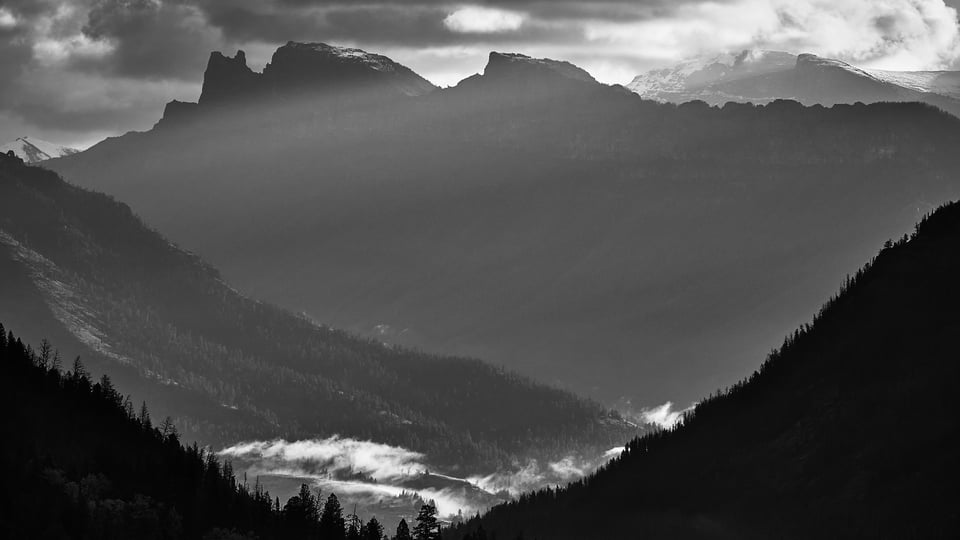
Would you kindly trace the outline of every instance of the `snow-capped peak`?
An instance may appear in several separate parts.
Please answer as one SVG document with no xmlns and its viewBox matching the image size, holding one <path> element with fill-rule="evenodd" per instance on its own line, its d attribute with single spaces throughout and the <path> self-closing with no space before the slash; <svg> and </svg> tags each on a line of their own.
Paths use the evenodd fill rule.
<svg viewBox="0 0 960 540">
<path fill-rule="evenodd" d="M 674 66 L 652 70 L 637 76 L 627 85 L 628 89 L 649 99 L 669 101 L 667 96 L 686 94 L 718 82 L 792 68 L 796 61 L 796 56 L 785 52 L 756 49 L 750 49 L 734 53 L 724 53 L 712 56 L 695 57 L 680 62 Z"/>
<path fill-rule="evenodd" d="M 32 137 L 24 136 L 4 145 L 0 146 L 0 152 L 5 154 L 11 151 L 18 157 L 27 163 L 37 163 L 49 159 L 67 156 L 79 152 L 79 150 Z"/>
<path fill-rule="evenodd" d="M 326 55 L 347 61 L 357 61 L 367 65 L 372 69 L 385 72 L 392 72 L 396 70 L 396 63 L 384 56 L 368 52 L 360 49 L 336 46 L 323 43 L 308 43 L 288 42 L 286 47 L 293 48 L 309 49 Z"/>
</svg>

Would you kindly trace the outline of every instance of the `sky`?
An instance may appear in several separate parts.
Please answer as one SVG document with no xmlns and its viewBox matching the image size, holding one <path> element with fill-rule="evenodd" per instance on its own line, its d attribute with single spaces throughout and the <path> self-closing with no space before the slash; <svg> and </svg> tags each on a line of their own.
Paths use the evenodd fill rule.
<svg viewBox="0 0 960 540">
<path fill-rule="evenodd" d="M 811 53 L 837 58 L 862 67 L 905 70 L 960 69 L 960 33 L 955 0 L 511 0 L 460 2 L 431 0 L 0 0 L 0 144 L 25 135 L 82 148 L 111 135 L 150 128 L 159 118 L 165 103 L 173 99 L 195 101 L 199 95 L 203 71 L 210 51 L 219 50 L 230 55 L 243 48 L 252 68 L 260 71 L 278 46 L 288 41 L 312 41 L 358 47 L 392 57 L 440 86 L 454 85 L 463 78 L 482 71 L 489 51 L 515 52 L 570 61 L 586 69 L 602 82 L 626 84 L 637 73 L 688 58 L 756 48 Z"/>
</svg>

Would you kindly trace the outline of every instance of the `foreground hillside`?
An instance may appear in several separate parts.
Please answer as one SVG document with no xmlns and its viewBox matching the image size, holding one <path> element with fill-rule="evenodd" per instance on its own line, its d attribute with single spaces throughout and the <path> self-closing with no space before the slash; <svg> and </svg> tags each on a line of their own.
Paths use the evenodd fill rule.
<svg viewBox="0 0 960 540">
<path fill-rule="evenodd" d="M 915 235 L 887 245 L 873 261 L 853 276 L 813 319 L 791 335 L 754 374 L 734 386 L 701 402 L 681 427 L 632 440 L 621 457 L 595 475 L 561 490 L 544 490 L 493 510 L 449 536 L 474 538 L 481 527 L 498 538 L 618 538 L 955 538 L 960 531 L 960 500 L 956 488 L 960 470 L 956 457 L 960 447 L 960 426 L 954 408 L 960 365 L 957 361 L 960 330 L 960 203 L 942 208 L 920 224 Z"/>
<path fill-rule="evenodd" d="M 64 183 L 54 172 L 24 165 L 20 160 L 0 154 L 0 317 L 33 343 L 45 338 L 58 343 L 65 356 L 81 355 L 93 373 L 108 373 L 136 399 L 147 399 L 160 415 L 172 415 L 187 436 L 212 444 L 232 444 L 242 440 L 283 437 L 289 440 L 336 435 L 402 446 L 425 454 L 432 464 L 463 473 L 484 473 L 531 457 L 560 457 L 575 453 L 601 453 L 629 438 L 636 428 L 600 406 L 476 360 L 436 356 L 388 347 L 377 341 L 360 339 L 245 297 L 227 286 L 214 269 L 144 226 L 128 207 L 102 195 Z"/>
<path fill-rule="evenodd" d="M 230 463 L 219 461 L 213 453 L 196 445 L 184 446 L 170 418 L 152 419 L 146 403 L 137 408 L 115 386 L 107 375 L 95 382 L 79 359 L 65 370 L 48 341 L 34 348 L 0 326 L 0 407 L 5 412 L 1 424 L 6 433 L 16 433 L 0 449 L 0 462 L 7 479 L 0 491 L 0 538 L 22 538 L 110 540 L 166 540 L 189 539 L 218 540 L 320 539 L 327 540 L 383 540 L 384 529 L 375 515 L 366 522 L 354 513 L 347 516 L 335 492 L 323 494 L 305 484 L 282 505 L 257 480 L 252 485 L 235 473 Z"/>
<path fill-rule="evenodd" d="M 277 538 L 287 524 L 281 515 L 273 512 L 274 502 L 267 493 L 236 484 L 229 466 L 222 465 L 211 454 L 181 445 L 175 430 L 159 419 L 150 420 L 149 411 L 125 402 L 108 377 L 93 381 L 81 363 L 57 367 L 49 349 L 31 347 L 0 327 L 0 407 L 3 411 L 2 428 L 7 435 L 0 451 L 0 461 L 6 476 L 0 496 L 4 511 L 0 517 L 0 535 L 4 538 L 174 539 L 183 538 L 248 538 L 223 534 L 230 530 L 255 532 L 260 538 Z"/>
<path fill-rule="evenodd" d="M 115 195 L 174 241 L 204 256 L 242 291 L 382 341 L 484 358 L 607 401 L 622 396 L 647 407 L 671 400 L 684 405 L 752 368 L 751 362 L 777 344 L 771 337 L 803 320 L 848 270 L 867 258 L 877 244 L 908 229 L 929 209 L 960 194 L 960 120 L 918 103 L 812 107 L 781 100 L 760 107 L 652 104 L 621 88 L 605 86 L 568 63 L 493 52 L 484 71 L 452 88 L 411 96 L 395 91 L 395 79 L 357 76 L 355 93 L 347 71 L 327 66 L 325 47 L 287 46 L 320 58 L 285 73 L 302 75 L 285 93 L 280 79 L 253 75 L 239 56 L 230 62 L 232 72 L 207 75 L 198 105 L 173 104 L 156 129 L 108 140 L 81 154 L 50 163 L 69 181 Z M 234 80 L 273 80 L 267 95 L 227 84 Z M 336 88 L 311 87 L 326 74 L 341 82 Z"/>
</svg>

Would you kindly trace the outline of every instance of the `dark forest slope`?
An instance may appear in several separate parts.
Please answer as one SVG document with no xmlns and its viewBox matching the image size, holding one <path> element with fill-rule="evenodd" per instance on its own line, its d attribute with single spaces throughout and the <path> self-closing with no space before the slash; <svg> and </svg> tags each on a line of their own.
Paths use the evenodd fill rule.
<svg viewBox="0 0 960 540">
<path fill-rule="evenodd" d="M 220 464 L 211 453 L 181 446 L 177 434 L 162 422 L 150 420 L 149 413 L 126 404 L 108 377 L 93 382 L 79 363 L 66 370 L 57 369 L 49 349 L 32 350 L 11 332 L 6 336 L 0 324 L 0 406 L 5 444 L 0 445 L 0 462 L 6 478 L 0 491 L 0 538 L 176 539 L 181 538 L 225 538 L 224 531 L 254 532 L 260 538 L 277 538 L 287 525 L 281 515 L 273 512 L 274 502 L 266 492 L 236 484 L 229 465 Z"/>
<path fill-rule="evenodd" d="M 214 269 L 144 226 L 125 204 L 65 183 L 54 173 L 3 155 L 0 159 L 0 317 L 34 343 L 45 337 L 59 344 L 65 355 L 81 354 L 93 373 L 109 373 L 118 384 L 166 415 L 174 416 L 186 434 L 209 444 L 234 443 L 243 439 L 279 437 L 294 439 L 335 434 L 403 446 L 424 453 L 436 465 L 466 467 L 459 472 L 481 472 L 527 457 L 563 456 L 572 451 L 601 452 L 631 437 L 636 428 L 593 403 L 476 360 L 435 356 L 394 348 L 320 325 L 267 304 L 248 299 L 227 286 Z"/>
<path fill-rule="evenodd" d="M 960 531 L 960 498 L 956 489 L 960 471 L 956 457 L 960 448 L 960 426 L 955 411 L 960 369 L 960 280 L 960 203 L 942 208 L 920 224 L 915 235 L 886 246 L 874 260 L 846 282 L 839 295 L 831 299 L 809 324 L 796 331 L 749 379 L 703 401 L 678 429 L 634 439 L 623 455 L 594 476 L 562 490 L 541 492 L 492 510 L 479 524 L 475 521 L 450 537 L 460 537 L 479 526 L 503 539 L 521 533 L 525 539 L 606 538 L 955 538 Z"/>
</svg>

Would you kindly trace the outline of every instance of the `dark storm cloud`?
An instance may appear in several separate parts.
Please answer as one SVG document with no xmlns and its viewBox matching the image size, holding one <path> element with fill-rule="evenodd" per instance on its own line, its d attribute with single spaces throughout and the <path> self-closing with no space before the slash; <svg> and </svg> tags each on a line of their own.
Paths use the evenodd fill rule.
<svg viewBox="0 0 960 540">
<path fill-rule="evenodd" d="M 237 41 L 335 40 L 342 39 L 365 43 L 422 46 L 489 42 L 483 32 L 454 32 L 443 21 L 462 4 L 446 1 L 352 3 L 343 1 L 281 0 L 252 2 L 229 0 L 215 0 L 199 3 L 209 22 L 224 32 L 226 38 Z M 578 21 L 588 18 L 599 20 L 637 20 L 653 16 L 665 9 L 661 0 L 642 2 L 473 2 L 467 4 L 515 11 L 543 24 L 528 24 L 514 31 L 496 33 L 499 42 L 560 41 L 567 43 L 581 39 L 579 34 L 549 23 L 560 21 Z"/>
<path fill-rule="evenodd" d="M 119 131 L 149 127 L 167 99 L 196 99 L 209 51 L 246 49 L 255 68 L 261 67 L 275 47 L 289 40 L 320 41 L 366 48 L 392 56 L 440 84 L 449 84 L 480 70 L 489 50 L 508 50 L 575 61 L 606 82 L 626 82 L 639 71 L 691 56 L 756 47 L 826 54 L 857 63 L 884 67 L 949 68 L 958 52 L 956 12 L 937 0 L 613 0 L 589 1 L 555 0 L 374 0 L 355 2 L 340 0 L 0 0 L 0 142 L 11 135 L 3 123 L 14 117 L 21 125 L 77 130 Z"/>
<path fill-rule="evenodd" d="M 159 2 L 155 0 L 99 0 L 92 6 L 82 30 L 83 34 L 94 40 L 109 41 L 113 47 L 113 52 L 106 58 L 94 64 L 119 75 L 151 79 L 196 79 L 204 64 L 205 59 L 203 52 L 217 47 L 221 42 L 219 32 L 210 26 L 199 8 L 186 2 Z"/>
</svg>

